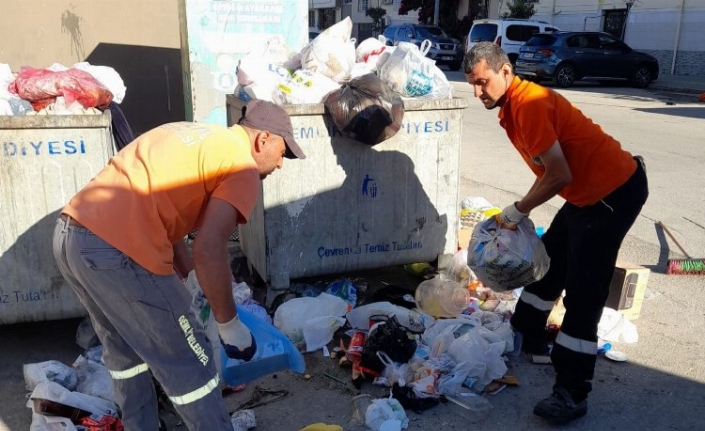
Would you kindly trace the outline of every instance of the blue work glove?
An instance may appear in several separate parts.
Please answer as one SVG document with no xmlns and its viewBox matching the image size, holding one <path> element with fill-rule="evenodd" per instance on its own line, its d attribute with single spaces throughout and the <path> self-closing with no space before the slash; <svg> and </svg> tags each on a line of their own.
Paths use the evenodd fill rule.
<svg viewBox="0 0 705 431">
<path fill-rule="evenodd" d="M 257 347 L 255 339 L 248 328 L 240 321 L 238 315 L 228 322 L 224 323 L 216 322 L 221 343 L 228 357 L 234 359 L 249 361 L 254 357 Z"/>
<path fill-rule="evenodd" d="M 520 223 L 523 218 L 528 216 L 528 213 L 523 213 L 519 211 L 516 207 L 516 202 L 504 208 L 500 214 L 495 217 L 500 226 L 506 228 L 510 229 L 514 229 L 516 225 Z"/>
</svg>

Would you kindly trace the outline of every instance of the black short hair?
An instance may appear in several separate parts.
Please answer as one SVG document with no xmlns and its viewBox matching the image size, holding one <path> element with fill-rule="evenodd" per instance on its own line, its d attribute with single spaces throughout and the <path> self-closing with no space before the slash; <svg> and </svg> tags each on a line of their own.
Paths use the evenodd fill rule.
<svg viewBox="0 0 705 431">
<path fill-rule="evenodd" d="M 468 74 L 472 73 L 472 69 L 480 62 L 484 60 L 495 72 L 499 72 L 501 68 L 504 64 L 511 63 L 506 53 L 502 50 L 500 46 L 492 42 L 479 42 L 472 47 L 466 54 L 464 58 L 463 65 L 464 73 Z"/>
</svg>

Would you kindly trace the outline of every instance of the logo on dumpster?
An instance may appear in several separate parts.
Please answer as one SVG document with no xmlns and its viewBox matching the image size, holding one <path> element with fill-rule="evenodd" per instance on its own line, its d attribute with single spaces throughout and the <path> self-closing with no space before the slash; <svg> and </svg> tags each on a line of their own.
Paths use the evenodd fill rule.
<svg viewBox="0 0 705 431">
<path fill-rule="evenodd" d="M 366 174 L 363 180 L 362 185 L 362 196 L 369 196 L 373 198 L 377 196 L 377 185 L 373 178 L 371 178 Z"/>
</svg>

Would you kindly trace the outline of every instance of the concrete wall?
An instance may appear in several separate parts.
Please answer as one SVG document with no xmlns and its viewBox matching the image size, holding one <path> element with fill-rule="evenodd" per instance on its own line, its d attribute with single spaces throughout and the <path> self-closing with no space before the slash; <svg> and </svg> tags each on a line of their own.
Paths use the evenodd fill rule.
<svg viewBox="0 0 705 431">
<path fill-rule="evenodd" d="M 22 66 L 42 68 L 56 62 L 69 66 L 80 61 L 87 61 L 92 64 L 111 66 L 121 75 L 127 88 L 126 96 L 121 106 L 135 132 L 140 133 L 164 122 L 184 120 L 184 104 L 177 0 L 2 0 L 0 22 L 0 62 L 8 63 L 15 72 Z"/>
<path fill-rule="evenodd" d="M 566 13 L 587 13 L 605 10 L 626 8 L 626 0 L 584 0 L 580 1 L 570 0 L 539 0 L 534 7 L 537 15 L 565 14 Z M 680 8 L 682 0 L 637 0 L 634 4 L 632 10 L 637 11 L 676 9 Z M 685 0 L 685 9 L 692 9 L 705 8 L 705 0 Z M 509 11 L 504 0 L 502 7 L 502 11 Z"/>
</svg>

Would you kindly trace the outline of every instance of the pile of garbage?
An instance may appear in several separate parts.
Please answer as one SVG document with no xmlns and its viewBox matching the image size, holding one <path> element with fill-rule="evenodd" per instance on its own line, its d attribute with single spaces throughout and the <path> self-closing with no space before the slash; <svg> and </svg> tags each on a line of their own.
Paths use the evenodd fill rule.
<svg viewBox="0 0 705 431">
<path fill-rule="evenodd" d="M 123 431 L 119 410 L 116 403 L 112 379 L 108 370 L 103 361 L 103 347 L 100 343 L 89 319 L 85 318 L 80 324 L 76 333 L 76 343 L 85 350 L 70 366 L 55 360 L 36 363 L 24 364 L 23 369 L 26 388 L 30 391 L 27 407 L 32 408 L 32 420 L 31 431 L 48 431 L 59 429 L 70 431 Z M 212 318 L 212 314 L 193 270 L 183 284 L 192 296 L 192 306 L 198 320 L 208 330 L 208 337 L 216 355 L 220 355 L 220 346 L 215 323 L 209 324 Z M 234 302 L 239 308 L 265 323 L 271 325 L 272 320 L 263 306 L 253 299 L 252 291 L 247 284 L 233 280 L 232 285 Z M 250 409 L 241 409 L 231 414 L 231 421 L 234 431 L 244 431 L 256 426 L 255 412 Z M 166 399 L 160 399 L 160 403 L 171 403 Z M 155 380 L 155 385 L 159 390 L 159 384 Z M 215 362 L 220 368 L 220 361 Z"/>
<path fill-rule="evenodd" d="M 259 48 L 248 53 L 238 63 L 236 72 L 238 85 L 233 93 L 245 102 L 254 99 L 266 100 L 281 105 L 323 103 L 341 134 L 372 146 L 391 137 L 399 130 L 404 112 L 403 99 L 451 99 L 451 86 L 444 74 L 427 55 L 432 44 L 426 40 L 420 45 L 402 42 L 395 46 L 387 46 L 383 38 L 369 38 L 356 45 L 356 40 L 351 38 L 352 22 L 349 17 L 322 32 L 298 53 L 288 46 L 281 36 L 272 37 Z"/>
<path fill-rule="evenodd" d="M 96 66 L 86 62 L 81 62 L 69 67 L 56 63 L 44 69 L 24 67 L 17 73 L 13 73 L 8 64 L 0 64 L 0 115 L 88 115 L 101 114 L 112 102 L 121 103 L 125 95 L 126 88 L 121 77 L 113 68 L 106 66 Z"/>
<path fill-rule="evenodd" d="M 252 320 L 287 339 L 297 353 L 323 351 L 324 356 L 337 359 L 337 366 L 350 368 L 352 382 L 359 390 L 365 382 L 389 388 L 390 396 L 375 399 L 365 393 L 353 400 L 359 420 L 375 431 L 406 429 L 408 425 L 407 409 L 418 413 L 442 403 L 449 403 L 470 422 L 488 418 L 493 406 L 486 397 L 518 383 L 516 378 L 508 374 L 507 357 L 516 350 L 514 334 L 509 322 L 522 289 L 493 288 L 486 285 L 482 275 L 471 267 L 476 246 L 471 239 L 469 246 L 458 251 L 447 269 L 437 272 L 429 264 L 407 265 L 405 269 L 422 280 L 414 287 L 387 285 L 372 290 L 365 279 L 340 278 L 313 283 L 295 283 L 273 301 L 270 311 L 254 300 L 252 289 L 242 280 L 234 279 L 232 284 L 234 303 L 257 339 L 259 333 Z M 87 319 L 77 331 L 77 343 L 87 351 L 69 367 L 56 361 L 25 365 L 25 380 L 31 393 L 28 407 L 33 408 L 33 431 L 49 430 L 50 421 L 62 421 L 80 430 L 83 425 L 64 410 L 47 410 L 41 402 L 48 401 L 81 410 L 83 419 L 105 423 L 105 427 L 89 429 L 110 431 L 122 429 L 116 425 L 117 410 L 109 374 L 102 362 L 102 349 Z M 598 330 L 600 353 L 608 351 L 613 343 L 635 343 L 638 338 L 636 327 L 617 311 L 605 308 Z M 223 357 L 213 316 L 193 271 L 184 282 L 191 296 L 193 312 L 204 327 L 216 358 Z M 465 220 L 474 219 L 473 235 L 486 229 L 497 209 L 475 198 L 463 201 L 461 212 Z M 254 379 L 252 361 L 243 364 L 217 361 L 221 375 Z M 242 409 L 232 414 L 231 418 L 235 431 L 255 427 L 254 411 Z M 549 320 L 550 325 L 560 327 L 560 298 Z M 522 235 L 539 237 L 537 233 L 524 230 Z M 516 253 L 511 256 L 532 256 L 537 253 Z M 303 374 L 305 368 L 288 367 Z M 478 268 L 485 266 L 479 257 Z M 530 271 L 533 276 L 541 277 L 536 271 Z M 274 349 L 277 354 L 286 351 Z"/>
<path fill-rule="evenodd" d="M 451 97 L 451 87 L 444 74 L 427 55 L 431 41 L 425 41 L 420 47 L 412 43 L 401 43 L 397 46 L 386 46 L 383 37 L 365 39 L 356 46 L 356 40 L 351 38 L 353 22 L 348 17 L 325 30 L 299 52 L 288 46 L 281 36 L 274 36 L 263 44 L 263 48 L 248 53 L 239 61 L 236 72 L 238 84 L 234 93 L 244 100 L 259 99 L 281 104 L 302 104 L 323 102 L 327 94 L 366 74 L 374 74 L 395 93 L 405 98 L 438 99 Z"/>
</svg>

